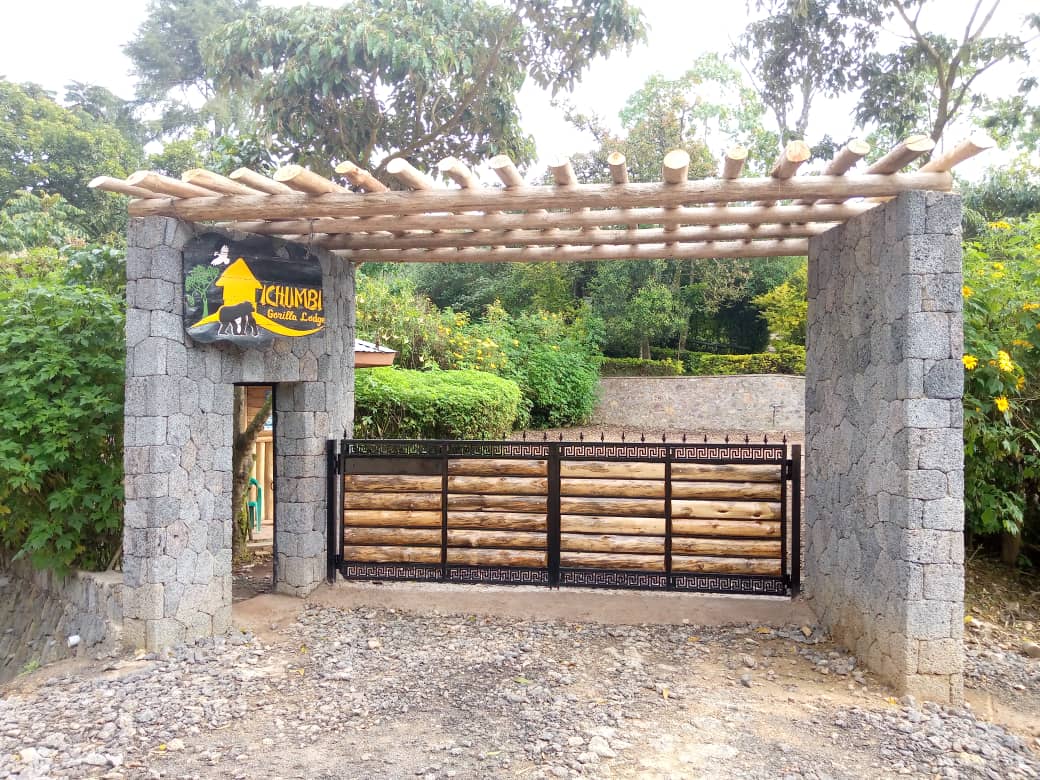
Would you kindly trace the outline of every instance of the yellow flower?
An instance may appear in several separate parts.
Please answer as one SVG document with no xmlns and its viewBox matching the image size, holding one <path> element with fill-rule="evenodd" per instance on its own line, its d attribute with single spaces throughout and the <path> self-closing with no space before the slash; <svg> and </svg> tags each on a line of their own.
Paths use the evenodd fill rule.
<svg viewBox="0 0 1040 780">
<path fill-rule="evenodd" d="M 1016 367 L 1010 357 L 1009 353 L 1003 350 L 998 350 L 998 357 L 997 357 L 999 369 L 1001 371 L 1012 373 Z"/>
<path fill-rule="evenodd" d="M 516 339 L 513 339 L 512 344 L 513 342 L 513 346 L 519 346 L 520 342 Z"/>
<path fill-rule="evenodd" d="M 557 345 L 553 345 L 552 348 L 555 351 L 559 351 L 560 347 Z"/>
<path fill-rule="evenodd" d="M 969 298 L 973 294 L 973 290 L 968 286 L 966 285 L 962 287 L 962 296 L 965 298 Z"/>
<path fill-rule="evenodd" d="M 1027 349 L 1031 349 L 1032 345 L 1027 341 L 1020 339 L 1014 339 L 1011 345 L 1021 347 Z"/>
<path fill-rule="evenodd" d="M 969 370 L 973 370 L 977 367 L 978 363 L 978 359 L 974 356 L 969 354 L 965 354 L 962 358 L 962 362 L 965 368 Z"/>
<path fill-rule="evenodd" d="M 1016 389 L 1020 391 L 1025 387 L 1026 382 L 1024 376 L 1019 376 L 1016 382 Z"/>
<path fill-rule="evenodd" d="M 1032 311 L 1040 308 L 1040 303 L 1026 302 L 1022 307 L 1023 311 Z"/>
<path fill-rule="evenodd" d="M 1004 396 L 1000 396 L 993 399 L 999 412 L 1003 413 L 1007 411 L 1009 407 L 1008 399 Z"/>
<path fill-rule="evenodd" d="M 1004 271 L 1005 267 L 1004 263 L 1000 262 L 993 262 L 992 265 L 993 269 L 997 271 Z"/>
<path fill-rule="evenodd" d="M 992 229 L 1003 230 L 1010 230 L 1012 226 L 1006 221 L 1002 220 L 988 223 L 988 227 Z"/>
</svg>

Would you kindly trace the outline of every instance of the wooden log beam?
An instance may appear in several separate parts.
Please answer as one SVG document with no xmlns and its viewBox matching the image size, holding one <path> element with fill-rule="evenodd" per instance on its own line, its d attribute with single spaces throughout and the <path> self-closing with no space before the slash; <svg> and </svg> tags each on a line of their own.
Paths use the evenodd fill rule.
<svg viewBox="0 0 1040 780">
<path fill-rule="evenodd" d="M 701 203 L 812 198 L 893 196 L 908 190 L 951 191 L 954 182 L 948 172 L 918 172 L 886 175 L 869 174 L 852 176 L 810 176 L 785 179 L 691 180 L 679 185 L 632 183 L 624 185 L 587 184 L 570 187 L 520 187 L 513 189 L 475 188 L 470 189 L 372 193 L 362 197 L 350 192 L 330 192 L 319 197 L 302 193 L 294 195 L 193 197 L 180 200 L 150 199 L 129 203 L 130 216 L 172 216 L 193 221 L 257 219 L 267 220 L 354 216 L 361 217 L 467 211 L 602 208 L 665 208 Z"/>
<path fill-rule="evenodd" d="M 579 515 L 561 514 L 561 531 L 565 533 L 622 533 L 628 535 L 651 536 L 663 536 L 665 532 L 665 520 L 661 518 L 629 517 L 618 517 L 598 515 Z"/>
<path fill-rule="evenodd" d="M 877 206 L 859 202 L 837 205 L 818 205 L 814 206 L 782 205 L 768 208 L 757 206 L 706 206 L 669 209 L 655 208 L 497 214 L 467 213 L 447 215 L 416 215 L 397 217 L 295 219 L 275 221 L 243 221 L 224 223 L 226 227 L 246 232 L 271 235 L 319 233 L 326 234 L 344 234 L 378 232 L 420 231 L 420 235 L 438 231 L 468 231 L 569 229 L 637 224 L 716 226 L 730 224 L 744 224 L 840 222 L 868 211 Z"/>
<path fill-rule="evenodd" d="M 506 530 L 521 531 L 545 531 L 547 526 L 546 513 L 502 512 L 480 511 L 448 511 L 448 527 L 458 529 Z"/>
<path fill-rule="evenodd" d="M 762 500 L 779 500 L 781 493 L 780 483 L 752 482 L 726 482 L 716 481 L 694 482 L 672 481 L 672 499 L 715 499 Z"/>
<path fill-rule="evenodd" d="M 387 173 L 393 176 L 412 190 L 426 190 L 435 188 L 434 180 L 414 167 L 405 158 L 395 157 L 388 162 L 386 166 Z"/>
<path fill-rule="evenodd" d="M 449 548 L 447 552 L 447 560 L 449 564 L 461 565 L 486 566 L 525 567 L 542 568 L 547 567 L 547 553 L 540 551 Z"/>
<path fill-rule="evenodd" d="M 185 199 L 215 197 L 213 192 L 204 188 L 191 184 L 160 174 L 147 171 L 137 171 L 126 178 L 126 184 L 139 188 L 180 199 Z M 150 198 L 141 202 L 164 202 L 160 199 Z M 256 198 L 261 196 L 241 196 L 245 197 Z"/>
<path fill-rule="evenodd" d="M 801 165 L 811 157 L 811 151 L 807 144 L 800 140 L 794 140 L 789 142 L 781 153 L 774 165 L 770 174 L 772 178 L 784 180 L 792 178 L 797 172 Z"/>
<path fill-rule="evenodd" d="M 664 515 L 664 500 L 617 498 L 590 498 L 560 497 L 560 508 L 561 514 L 571 514 L 651 517 Z"/>
<path fill-rule="evenodd" d="M 662 177 L 665 184 L 674 185 L 683 183 L 687 181 L 690 158 L 689 154 L 683 149 L 677 149 L 668 152 L 664 158 L 662 166 Z"/>
<path fill-rule="evenodd" d="M 779 520 L 781 516 L 781 504 L 774 502 L 737 501 L 710 500 L 672 500 L 672 518 L 696 518 L 711 519 L 730 518 L 744 520 Z"/>
<path fill-rule="evenodd" d="M 563 460 L 560 464 L 560 476 L 568 478 L 644 479 L 664 480 L 664 463 L 621 462 L 569 460 Z"/>
<path fill-rule="evenodd" d="M 693 463 L 674 463 L 672 467 L 672 480 L 715 481 L 768 482 L 780 482 L 780 465 L 713 464 Z"/>
<path fill-rule="evenodd" d="M 309 195 L 336 194 L 354 199 L 359 199 L 357 195 L 351 192 L 346 188 L 299 165 L 291 164 L 279 168 L 274 175 L 274 180 L 284 184 L 301 194 L 292 196 L 274 196 L 275 197 L 305 197 Z M 272 196 L 267 196 L 270 200 Z"/>
<path fill-rule="evenodd" d="M 343 480 L 347 491 L 376 492 L 436 492 L 441 490 L 441 476 L 391 475 L 346 475 Z"/>
<path fill-rule="evenodd" d="M 547 511 L 547 498 L 534 496 L 513 496 L 466 494 L 448 494 L 448 510 L 462 510 L 466 511 L 483 510 L 496 510 L 526 513 L 543 513 Z"/>
<path fill-rule="evenodd" d="M 607 569 L 636 570 L 658 572 L 664 571 L 664 555 L 593 553 L 581 552 L 560 552 L 560 566 L 566 568 L 589 569 Z"/>
<path fill-rule="evenodd" d="M 744 146 L 736 145 L 731 147 L 727 150 L 723 159 L 721 178 L 725 180 L 734 180 L 740 177 L 748 155 L 748 151 Z"/>
<path fill-rule="evenodd" d="M 448 530 L 448 545 L 452 547 L 491 548 L 506 548 L 545 549 L 547 545 L 546 535 L 542 533 L 510 530 Z"/>
<path fill-rule="evenodd" d="M 528 495 L 545 496 L 548 491 L 548 480 L 544 478 L 525 477 L 487 476 L 448 476 L 448 490 L 452 493 L 463 493 L 501 495 Z"/>
<path fill-rule="evenodd" d="M 781 542 L 777 540 L 741 540 L 719 539 L 705 539 L 682 537 L 672 537 L 672 551 L 673 555 L 679 554 L 736 557 L 779 558 L 781 554 Z"/>
<path fill-rule="evenodd" d="M 667 242 L 686 243 L 712 241 L 736 241 L 750 238 L 807 238 L 824 232 L 841 223 L 814 223 L 804 224 L 771 224 L 756 226 L 753 232 L 746 225 L 730 225 L 711 227 L 665 228 L 661 229 L 649 228 L 587 232 L 580 230 L 557 230 L 550 236 L 541 231 L 506 230 L 500 231 L 445 232 L 437 234 L 406 235 L 400 238 L 382 235 L 339 234 L 316 240 L 316 245 L 329 249 L 371 250 L 392 251 L 410 249 L 428 249 L 503 246 L 509 247 L 579 245 L 585 246 L 654 244 Z"/>
<path fill-rule="evenodd" d="M 377 250 L 333 250 L 339 254 L 345 254 L 352 260 L 363 262 L 423 263 L 434 262 L 467 263 L 530 262 L 583 262 L 603 260 L 672 259 L 793 256 L 806 255 L 808 251 L 808 239 L 766 239 L 758 241 L 745 240 L 741 241 L 666 244 L 581 246 L 501 248 L 431 249 L 400 250 L 392 252 Z"/>
<path fill-rule="evenodd" d="M 601 534 L 561 533 L 561 550 L 568 552 L 636 553 L 653 554 L 665 554 L 665 540 L 663 536 L 651 536 Z"/>
<path fill-rule="evenodd" d="M 935 156 L 919 170 L 923 172 L 944 172 L 949 171 L 958 164 L 991 148 L 995 145 L 994 139 L 984 133 L 977 133 L 958 144 L 951 149 Z"/>
<path fill-rule="evenodd" d="M 126 181 L 107 176 L 99 176 L 91 180 L 88 184 L 88 188 L 95 189 L 99 189 L 108 192 L 125 195 L 140 199 L 163 198 L 163 194 L 141 187 L 128 184 Z"/>
<path fill-rule="evenodd" d="M 672 518 L 673 539 L 681 535 L 708 537 L 720 536 L 727 537 L 763 538 L 779 538 L 781 534 L 780 521 L 734 520 L 716 520 L 692 518 Z"/>
<path fill-rule="evenodd" d="M 343 532 L 343 543 L 349 545 L 400 545 L 404 546 L 425 545 L 440 545 L 442 533 L 440 528 L 427 529 L 409 528 L 402 528 L 344 527 Z"/>
<path fill-rule="evenodd" d="M 271 195 L 292 194 L 294 190 L 286 185 L 246 168 L 242 167 L 229 174 L 229 178 L 252 188 Z"/>
<path fill-rule="evenodd" d="M 720 573 L 770 575 L 779 576 L 781 572 L 780 561 L 770 559 L 740 558 L 723 558 L 694 556 L 672 555 L 672 571 L 686 573 Z"/>
<path fill-rule="evenodd" d="M 484 458 L 448 459 L 448 474 L 455 476 L 545 476 L 547 472 L 547 460 L 532 460 Z"/>
<path fill-rule="evenodd" d="M 440 528 L 442 524 L 441 511 L 389 510 L 361 510 L 353 509 L 344 511 L 344 525 L 355 527 L 393 527 Z"/>
<path fill-rule="evenodd" d="M 828 164 L 824 172 L 825 175 L 840 176 L 845 174 L 870 152 L 871 145 L 862 139 L 854 138 L 849 141 L 834 157 Z"/>
<path fill-rule="evenodd" d="M 578 184 L 573 168 L 569 159 L 562 157 L 557 157 L 550 161 L 548 166 L 557 187 L 570 187 Z"/>
<path fill-rule="evenodd" d="M 610 169 L 611 176 L 613 184 L 626 184 L 630 181 L 627 168 L 625 155 L 615 151 L 610 153 L 607 158 L 607 163 Z"/>
<path fill-rule="evenodd" d="M 584 479 L 562 478 L 560 482 L 560 492 L 562 496 L 585 497 L 626 497 L 649 498 L 664 498 L 664 480 L 610 479 Z"/>
<path fill-rule="evenodd" d="M 441 160 L 437 166 L 440 173 L 455 181 L 463 191 L 484 192 L 479 180 L 464 163 L 453 157 L 448 157 Z M 471 207 L 479 209 L 483 207 L 479 206 Z"/>
<path fill-rule="evenodd" d="M 335 168 L 336 173 L 343 176 L 354 186 L 367 193 L 377 193 L 390 191 L 388 187 L 376 178 L 368 171 L 349 161 L 345 161 L 338 164 Z"/>
<path fill-rule="evenodd" d="M 354 492 L 344 492 L 343 501 L 345 510 L 364 509 L 397 510 L 436 510 L 441 508 L 441 495 L 437 493 L 396 493 Z"/>
<path fill-rule="evenodd" d="M 181 176 L 183 181 L 221 194 L 234 195 L 264 195 L 268 193 L 253 188 L 245 184 L 205 169 L 198 168 L 184 171 Z"/>
<path fill-rule="evenodd" d="M 512 161 L 507 155 L 498 155 L 491 158 L 488 163 L 489 166 L 506 188 L 517 188 L 525 185 L 524 180 Z"/>
<path fill-rule="evenodd" d="M 923 135 L 913 135 L 903 141 L 881 158 L 869 166 L 867 174 L 894 174 L 919 157 L 929 152 L 935 147 L 935 143 L 930 137 Z"/>
<path fill-rule="evenodd" d="M 394 562 L 439 564 L 441 560 L 441 551 L 439 547 L 391 546 L 373 546 L 343 545 L 343 560 L 349 562 L 390 563 Z"/>
</svg>

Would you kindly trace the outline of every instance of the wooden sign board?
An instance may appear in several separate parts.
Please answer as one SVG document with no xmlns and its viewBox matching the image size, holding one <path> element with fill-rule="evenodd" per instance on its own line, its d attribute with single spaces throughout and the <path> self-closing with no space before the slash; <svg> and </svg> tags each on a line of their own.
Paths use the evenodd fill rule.
<svg viewBox="0 0 1040 780">
<path fill-rule="evenodd" d="M 273 341 L 274 336 L 301 337 L 320 332 L 325 324 L 320 261 L 302 247 L 262 236 L 234 242 L 221 234 L 207 233 L 192 239 L 183 250 L 183 269 L 186 331 L 195 341 L 206 343 L 225 341 L 248 347 L 265 347 Z"/>
</svg>

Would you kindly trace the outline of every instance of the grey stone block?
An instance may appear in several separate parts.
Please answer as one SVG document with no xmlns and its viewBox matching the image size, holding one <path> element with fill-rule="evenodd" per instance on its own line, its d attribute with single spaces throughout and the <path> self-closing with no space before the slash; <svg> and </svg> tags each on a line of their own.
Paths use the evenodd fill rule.
<svg viewBox="0 0 1040 780">
<path fill-rule="evenodd" d="M 930 365 L 924 379 L 924 392 L 929 398 L 950 399 L 956 399 L 959 404 L 963 394 L 963 367 L 959 359 L 948 359 L 938 361 Z"/>
<path fill-rule="evenodd" d="M 948 402 L 944 400 L 921 398 L 907 399 L 904 403 L 905 421 L 907 425 L 914 428 L 948 428 L 950 423 Z"/>
</svg>

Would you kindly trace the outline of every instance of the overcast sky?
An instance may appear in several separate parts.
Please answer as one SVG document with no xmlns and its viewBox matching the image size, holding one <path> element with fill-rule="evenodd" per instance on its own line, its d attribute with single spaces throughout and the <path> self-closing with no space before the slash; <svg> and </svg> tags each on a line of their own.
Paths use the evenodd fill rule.
<svg viewBox="0 0 1040 780">
<path fill-rule="evenodd" d="M 145 19 L 147 0 L 32 0 L 17 3 L 7 0 L 0 17 L 5 34 L 0 51 L 0 75 L 14 81 L 33 81 L 59 93 L 72 80 L 102 85 L 127 99 L 133 96 L 133 78 L 122 48 Z M 643 10 L 650 28 L 649 41 L 632 52 L 596 62 L 569 99 L 584 111 L 593 111 L 614 121 L 626 98 L 656 71 L 672 78 L 681 74 L 695 56 L 708 52 L 728 53 L 747 19 L 742 0 L 634 0 Z M 549 96 L 533 87 L 525 87 L 520 100 L 525 129 L 536 137 L 541 159 L 584 151 L 590 146 L 589 139 L 566 125 L 549 105 Z M 852 130 L 848 104 L 821 101 L 810 128 L 810 142 L 827 133 L 835 138 L 848 137 Z M 933 0 L 925 28 L 949 27 L 948 33 L 959 36 L 974 0 Z M 1004 0 L 991 28 L 995 31 L 1021 31 L 1021 19 L 1028 10 L 1035 10 L 1036 0 Z M 988 91 L 1012 90 L 1018 74 L 1004 71 L 985 82 Z"/>
</svg>

